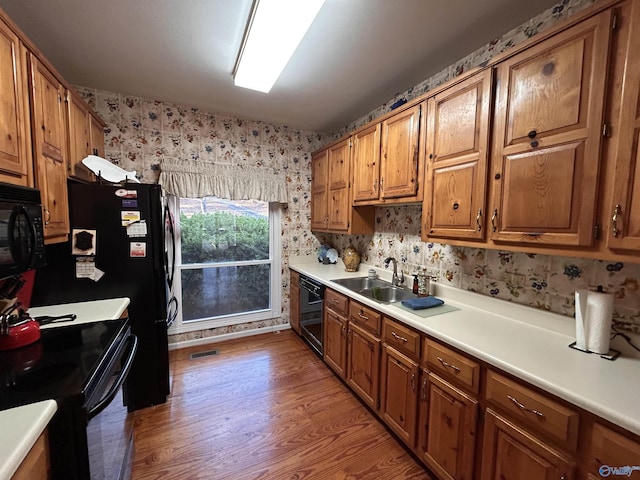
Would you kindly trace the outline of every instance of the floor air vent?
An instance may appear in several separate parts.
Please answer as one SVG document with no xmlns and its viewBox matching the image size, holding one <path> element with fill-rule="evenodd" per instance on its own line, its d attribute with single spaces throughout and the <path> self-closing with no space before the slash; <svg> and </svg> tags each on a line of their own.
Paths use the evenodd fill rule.
<svg viewBox="0 0 640 480">
<path fill-rule="evenodd" d="M 208 350 L 206 351 L 198 352 L 190 354 L 190 359 L 193 360 L 199 358 L 218 354 L 218 350 Z"/>
</svg>

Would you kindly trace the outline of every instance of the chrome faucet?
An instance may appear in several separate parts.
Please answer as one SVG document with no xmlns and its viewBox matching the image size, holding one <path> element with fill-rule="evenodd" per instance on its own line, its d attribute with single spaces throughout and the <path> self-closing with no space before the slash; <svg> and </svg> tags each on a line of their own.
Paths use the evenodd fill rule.
<svg viewBox="0 0 640 480">
<path fill-rule="evenodd" d="M 397 267 L 397 260 L 393 257 L 387 257 L 384 261 L 385 268 L 388 268 L 390 262 L 393 262 L 392 285 L 398 286 L 404 283 L 404 275 L 401 269 L 401 277 L 398 276 Z"/>
</svg>

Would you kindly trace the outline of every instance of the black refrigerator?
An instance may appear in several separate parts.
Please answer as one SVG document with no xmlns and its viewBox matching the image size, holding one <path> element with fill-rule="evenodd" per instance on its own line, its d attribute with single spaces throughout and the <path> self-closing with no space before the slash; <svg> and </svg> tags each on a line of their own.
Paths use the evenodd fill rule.
<svg viewBox="0 0 640 480">
<path fill-rule="evenodd" d="M 136 410 L 165 402 L 170 389 L 167 327 L 167 301 L 168 291 L 165 243 L 165 214 L 160 185 L 129 183 L 122 186 L 77 183 L 70 181 L 68 186 L 71 233 L 69 242 L 46 246 L 46 265 L 36 272 L 31 305 L 36 306 L 97 300 L 119 297 L 130 297 L 128 312 L 132 331 L 138 338 L 139 344 L 133 366 L 124 388 L 124 399 L 129 411 Z"/>
</svg>

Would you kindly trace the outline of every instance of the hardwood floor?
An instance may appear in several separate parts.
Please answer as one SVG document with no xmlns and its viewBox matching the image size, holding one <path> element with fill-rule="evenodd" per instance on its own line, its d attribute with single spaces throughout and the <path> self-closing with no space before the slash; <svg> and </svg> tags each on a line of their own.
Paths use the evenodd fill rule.
<svg viewBox="0 0 640 480">
<path fill-rule="evenodd" d="M 135 412 L 135 453 L 132 479 L 229 479 L 297 479 L 432 479 L 426 470 L 401 445 L 376 418 L 325 365 L 293 331 L 283 331 L 171 352 L 172 393 L 167 403 Z M 190 360 L 190 353 L 216 349 L 219 354 Z"/>
</svg>

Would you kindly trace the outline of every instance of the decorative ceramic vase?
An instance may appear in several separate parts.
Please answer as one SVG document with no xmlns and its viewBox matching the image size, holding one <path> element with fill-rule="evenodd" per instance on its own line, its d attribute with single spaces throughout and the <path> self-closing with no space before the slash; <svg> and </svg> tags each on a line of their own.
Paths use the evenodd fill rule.
<svg viewBox="0 0 640 480">
<path fill-rule="evenodd" d="M 343 254 L 343 259 L 345 266 L 345 270 L 348 272 L 357 272 L 359 264 L 361 259 L 360 255 L 356 249 L 350 244 L 345 250 Z"/>
</svg>

